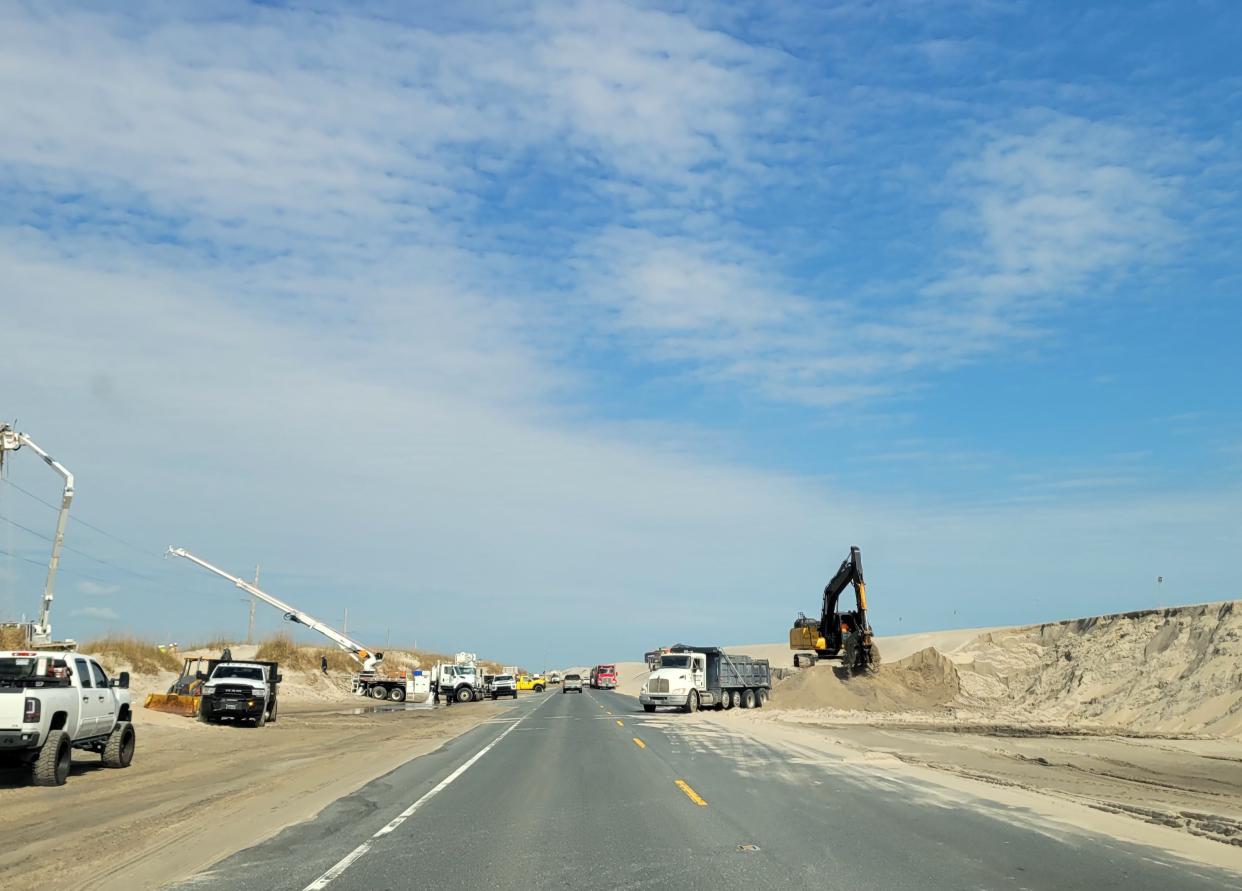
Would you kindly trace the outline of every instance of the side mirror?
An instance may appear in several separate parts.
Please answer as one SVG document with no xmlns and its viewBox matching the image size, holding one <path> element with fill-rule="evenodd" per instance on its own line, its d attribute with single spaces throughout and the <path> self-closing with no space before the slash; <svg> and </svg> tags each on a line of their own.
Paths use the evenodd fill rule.
<svg viewBox="0 0 1242 891">
<path fill-rule="evenodd" d="M 113 678 L 110 683 L 111 687 L 126 689 L 129 687 L 130 681 L 130 672 L 122 671 L 117 678 Z"/>
<path fill-rule="evenodd" d="M 283 674 L 278 673 L 275 677 L 275 682 L 278 684 L 282 682 L 283 682 Z"/>
</svg>

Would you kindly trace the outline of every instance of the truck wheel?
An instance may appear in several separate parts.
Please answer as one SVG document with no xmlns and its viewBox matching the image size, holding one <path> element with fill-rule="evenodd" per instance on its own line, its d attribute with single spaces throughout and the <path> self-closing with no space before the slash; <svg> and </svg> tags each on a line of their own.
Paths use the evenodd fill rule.
<svg viewBox="0 0 1242 891">
<path fill-rule="evenodd" d="M 32 781 L 34 786 L 59 786 L 64 784 L 69 776 L 71 765 L 71 746 L 68 734 L 62 730 L 51 731 L 40 750 L 32 770 Z"/>
<path fill-rule="evenodd" d="M 688 713 L 693 713 L 699 711 L 699 698 L 696 690 L 691 690 L 686 703 L 685 710 Z"/>
<path fill-rule="evenodd" d="M 370 689 L 370 695 L 377 700 L 382 700 L 386 698 L 387 692 L 383 686 L 375 686 Z"/>
<path fill-rule="evenodd" d="M 655 712 L 656 706 L 652 704 L 643 704 L 644 712 L 651 713 Z"/>
<path fill-rule="evenodd" d="M 533 688 L 535 692 L 540 693 L 544 692 L 545 687 L 541 685 L 537 685 Z"/>
<path fill-rule="evenodd" d="M 742 701 L 741 708 L 748 709 L 755 707 L 755 695 L 754 690 L 747 688 L 742 694 Z"/>
<path fill-rule="evenodd" d="M 278 702 L 273 700 L 268 718 L 268 722 L 276 722 L 278 713 Z"/>
<path fill-rule="evenodd" d="M 112 768 L 124 768 L 129 766 L 133 757 L 136 741 L 136 735 L 131 722 L 118 722 L 109 736 L 102 754 L 102 762 L 105 767 Z"/>
<path fill-rule="evenodd" d="M 722 695 L 721 710 L 730 710 L 734 707 L 733 691 L 729 690 L 723 690 Z"/>
<path fill-rule="evenodd" d="M 463 686 L 456 691 L 454 695 L 457 702 L 461 703 L 470 702 L 473 698 L 473 691 L 468 687 Z"/>
<path fill-rule="evenodd" d="M 393 686 L 389 692 L 388 697 L 392 702 L 403 702 L 406 697 L 405 688 L 398 686 Z"/>
<path fill-rule="evenodd" d="M 755 698 L 755 708 L 762 708 L 768 699 L 768 691 L 764 689 L 760 689 L 756 691 Z"/>
<path fill-rule="evenodd" d="M 261 728 L 266 725 L 267 717 L 266 708 L 263 708 L 257 717 L 253 719 L 254 728 Z"/>
</svg>

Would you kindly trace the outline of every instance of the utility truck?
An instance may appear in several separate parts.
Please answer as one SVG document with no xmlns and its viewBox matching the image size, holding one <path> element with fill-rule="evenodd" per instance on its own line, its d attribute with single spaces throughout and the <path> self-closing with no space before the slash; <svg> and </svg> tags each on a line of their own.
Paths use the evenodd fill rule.
<svg viewBox="0 0 1242 891">
<path fill-rule="evenodd" d="M 248 721 L 256 727 L 263 727 L 268 721 L 277 721 L 278 705 L 278 686 L 282 679 L 277 662 L 245 660 L 219 661 L 202 685 L 199 707 L 199 720 L 204 723 L 215 723 L 221 721 Z"/>
<path fill-rule="evenodd" d="M 100 753 L 104 767 L 127 768 L 132 760 L 136 744 L 127 671 L 111 680 L 100 664 L 91 657 L 72 652 L 65 653 L 29 650 L 0 651 L 0 763 L 18 763 L 28 766 L 34 786 L 63 786 L 70 773 L 73 748 Z"/>
<path fill-rule="evenodd" d="M 771 673 L 768 660 L 729 654 L 719 647 L 697 647 L 678 644 L 661 654 L 659 664 L 645 682 L 638 697 L 646 712 L 654 712 L 657 707 L 670 706 L 689 712 L 709 707 L 720 709 L 761 707 L 770 695 Z"/>
<path fill-rule="evenodd" d="M 442 662 L 433 667 L 430 679 L 432 688 L 436 697 L 450 698 L 459 703 L 482 700 L 485 695 L 482 675 L 475 665 Z"/>
</svg>

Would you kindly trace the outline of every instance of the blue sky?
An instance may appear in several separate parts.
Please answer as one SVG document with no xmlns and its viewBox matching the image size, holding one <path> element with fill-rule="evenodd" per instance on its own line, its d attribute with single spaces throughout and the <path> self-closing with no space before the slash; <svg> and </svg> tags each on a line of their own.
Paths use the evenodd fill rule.
<svg viewBox="0 0 1242 891">
<path fill-rule="evenodd" d="M 1032 621 L 1242 595 L 1233 560 L 1242 528 L 1238 265 L 1242 15 L 1229 3 L 1041 4 L 973 2 L 459 4 L 452 13 L 402 4 L 132 4 L 120 10 L 49 3 L 4 3 L 0 76 L 0 267 L 8 360 L 0 408 L 78 472 L 80 516 L 111 535 L 73 525 L 56 630 L 80 637 L 115 627 L 186 640 L 240 627 L 244 611 L 228 588 L 156 556 L 170 542 L 240 571 L 261 562 L 275 591 L 326 618 L 348 607 L 362 634 L 528 661 L 623 659 L 670 640 L 779 641 L 797 609 L 815 609 L 823 582 L 852 543 L 864 547 L 880 632 Z M 0 485 L 0 612 L 34 609 L 45 543 L 11 523 L 50 530 L 51 511 Z M 15 455 L 8 479 L 52 502 L 57 492 L 45 469 Z"/>
</svg>

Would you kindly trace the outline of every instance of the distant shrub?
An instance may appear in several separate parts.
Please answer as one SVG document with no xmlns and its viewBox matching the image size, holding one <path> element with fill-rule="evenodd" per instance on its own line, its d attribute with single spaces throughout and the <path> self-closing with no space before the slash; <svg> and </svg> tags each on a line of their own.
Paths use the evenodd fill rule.
<svg viewBox="0 0 1242 891">
<path fill-rule="evenodd" d="M 87 641 L 79 649 L 83 652 L 93 655 L 106 665 L 112 662 L 122 662 L 128 664 L 131 670 L 138 673 L 150 674 L 160 671 L 181 671 L 182 660 L 176 651 L 161 650 L 158 645 L 132 636 L 108 636 Z"/>
</svg>

